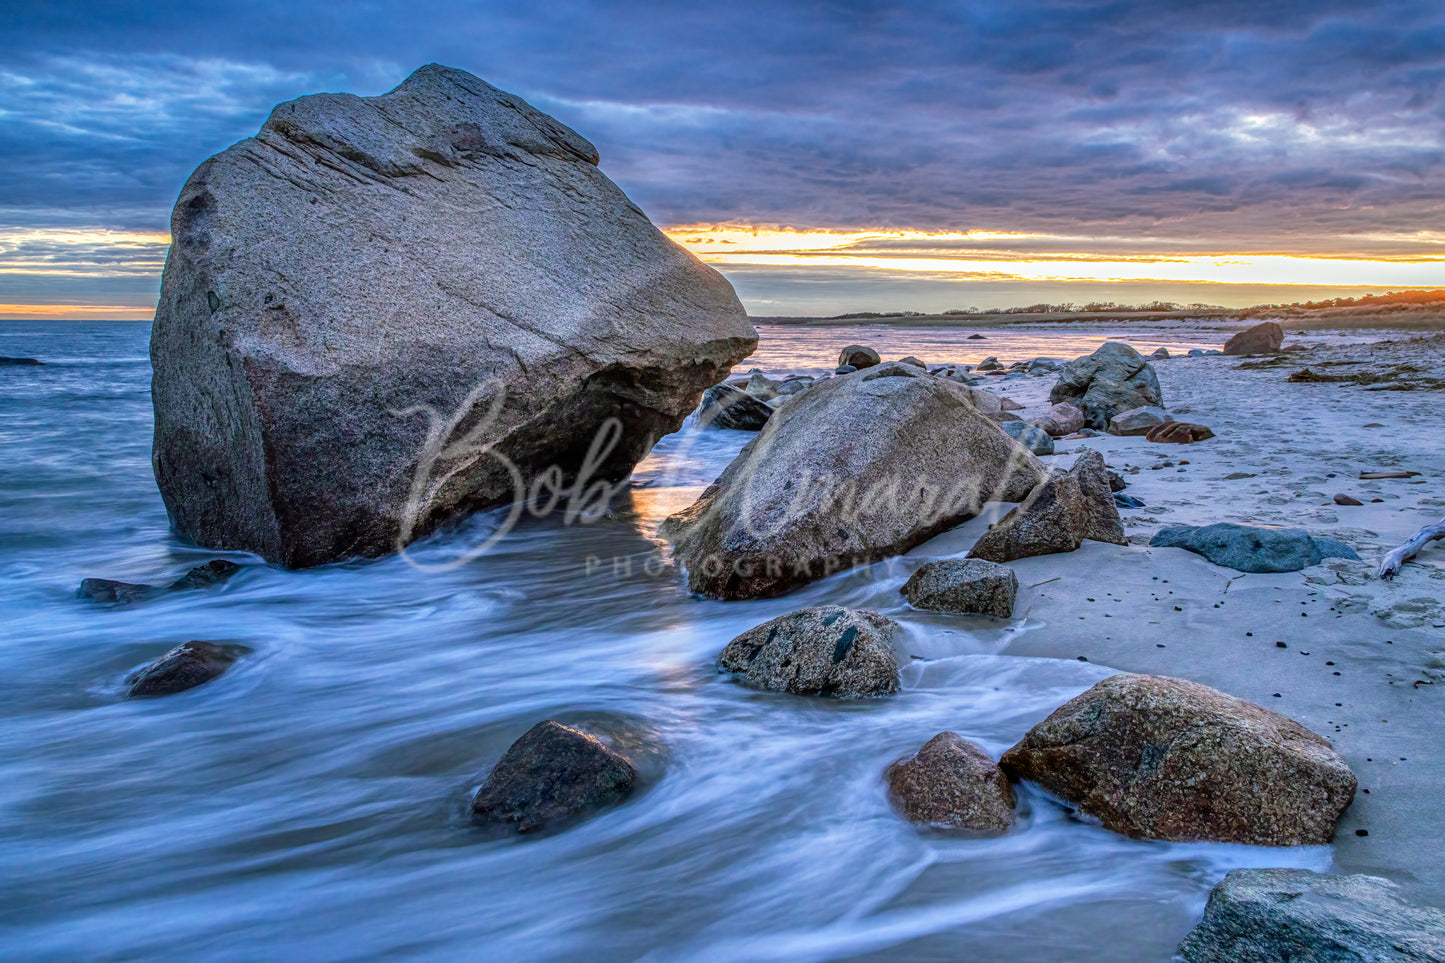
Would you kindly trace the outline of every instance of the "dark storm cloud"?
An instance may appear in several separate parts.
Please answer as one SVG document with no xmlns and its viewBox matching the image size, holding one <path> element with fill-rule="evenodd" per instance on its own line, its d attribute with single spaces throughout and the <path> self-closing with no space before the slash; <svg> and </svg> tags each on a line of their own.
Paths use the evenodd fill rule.
<svg viewBox="0 0 1445 963">
<path fill-rule="evenodd" d="M 185 177 L 204 157 L 253 132 L 276 101 L 325 88 L 378 94 L 428 60 L 462 66 L 558 115 L 598 144 L 605 168 L 658 222 L 1107 232 L 1249 239 L 1429 229 L 1445 216 L 1445 10 L 1438 2 L 1126 2 L 835 3 L 615 3 L 357 4 L 260 2 L 241 5 L 82 3 L 8 4 L 0 19 L 8 43 L 0 58 L 0 219 L 10 225 L 68 223 L 164 231 L 166 214 Z"/>
</svg>

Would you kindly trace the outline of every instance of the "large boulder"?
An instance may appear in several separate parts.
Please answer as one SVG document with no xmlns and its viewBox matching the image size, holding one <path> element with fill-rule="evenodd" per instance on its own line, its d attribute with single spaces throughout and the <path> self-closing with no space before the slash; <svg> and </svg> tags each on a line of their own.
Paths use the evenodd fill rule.
<svg viewBox="0 0 1445 963">
<path fill-rule="evenodd" d="M 661 233 L 598 168 L 594 147 L 559 122 L 463 71 L 430 64 L 378 98 L 319 93 L 277 106 L 259 132 L 200 165 L 179 196 L 152 334 L 155 472 L 171 521 L 180 536 L 209 547 L 248 550 L 291 567 L 389 553 L 459 514 L 516 500 L 534 486 L 623 478 L 659 437 L 680 427 L 704 391 L 754 348 L 757 337 L 729 283 Z"/>
<path fill-rule="evenodd" d="M 965 388 L 906 365 L 890 363 L 853 375 L 821 381 L 777 411 L 760 432 L 691 507 L 665 520 L 659 533 L 673 544 L 674 556 L 686 569 L 691 590 L 711 598 L 738 599 L 774 596 L 847 567 L 895 556 L 972 516 L 989 500 L 1020 501 L 1043 477 L 1039 463 L 975 408 Z"/>
<path fill-rule="evenodd" d="M 235 652 L 215 643 L 204 641 L 189 641 L 173 648 L 152 662 L 143 667 L 128 679 L 127 694 L 132 697 L 152 697 L 177 693 L 204 684 L 225 673 L 236 660 Z"/>
<path fill-rule="evenodd" d="M 1445 913 L 1433 908 L 1415 905 L 1402 899 L 1397 886 L 1386 879 L 1363 875 L 1331 875 L 1298 869 L 1233 869 L 1211 891 L 1202 922 L 1183 939 L 1177 954 L 1187 963 L 1384 963 L 1388 961 L 1445 962 Z"/>
<path fill-rule="evenodd" d="M 1110 420 L 1119 413 L 1146 406 L 1161 406 L 1163 402 L 1159 382 L 1153 369 L 1133 347 L 1119 342 L 1107 342 L 1090 355 L 1070 362 L 1065 367 L 1049 396 L 1050 403 L 1069 403 L 1080 407 L 1087 425 L 1097 430 L 1106 430 Z"/>
<path fill-rule="evenodd" d="M 588 733 L 549 720 L 537 724 L 515 742 L 495 765 L 471 802 L 472 819 L 479 824 L 511 829 L 525 834 L 551 827 L 620 801 L 632 791 L 637 773 L 629 760 Z"/>
<path fill-rule="evenodd" d="M 1274 353 L 1281 350 L 1284 334 L 1282 327 L 1277 322 L 1267 321 L 1256 325 L 1231 337 L 1226 343 L 1223 350 L 1224 355 L 1242 356 Z"/>
<path fill-rule="evenodd" d="M 1150 541 L 1151 547 L 1177 547 L 1201 555 L 1215 564 L 1247 573 L 1271 573 L 1296 571 L 1318 564 L 1326 558 L 1359 559 L 1355 550 L 1337 539 L 1313 536 L 1303 529 L 1276 528 L 1228 523 L 1219 523 L 1207 526 L 1172 525 L 1161 528 Z"/>
<path fill-rule="evenodd" d="M 759 431 L 773 414 L 773 408 L 748 392 L 725 383 L 721 383 L 708 388 L 703 394 L 698 419 L 698 426 L 749 431 Z"/>
<path fill-rule="evenodd" d="M 855 344 L 846 346 L 840 350 L 838 366 L 850 366 L 857 370 L 875 366 L 881 363 L 880 355 L 873 349 L 865 346 Z"/>
<path fill-rule="evenodd" d="M 1102 822 L 1107 829 L 1131 836 L 1175 841 L 1202 840 L 1276 846 L 1325 844 L 1332 839 L 1337 822 L 1354 797 L 1357 778 L 1325 739 L 1283 716 L 1194 682 L 1158 676 L 1122 674 L 1107 678 L 1060 707 L 1003 755 L 1000 765 L 1014 778 L 1029 780 Z"/>
<path fill-rule="evenodd" d="M 736 674 L 748 687 L 801 695 L 817 695 L 848 699 L 891 695 L 899 690 L 899 670 L 892 639 L 897 625 L 877 612 L 830 607 L 808 608 L 785 615 L 748 630 L 731 641 L 719 656 L 719 668 Z"/>
<path fill-rule="evenodd" d="M 1002 832 L 1014 825 L 1016 798 L 1008 779 L 989 755 L 976 745 L 952 732 L 944 731 L 931 738 L 913 757 L 897 760 L 884 771 L 891 798 L 905 817 L 912 822 L 980 832 Z"/>
<path fill-rule="evenodd" d="M 965 558 L 950 558 L 927 563 L 915 571 L 900 590 L 912 606 L 921 609 L 966 614 L 981 614 L 1004 618 L 1011 617 L 1018 587 L 1018 580 L 1013 570 L 1003 565 L 981 559 Z"/>
<path fill-rule="evenodd" d="M 1052 475 L 1035 488 L 1023 501 L 984 533 L 969 552 L 969 558 L 1001 563 L 1032 556 L 1074 551 L 1087 539 L 1123 545 L 1127 542 L 1111 487 L 1107 468 L 1098 452 L 1086 449 L 1067 473 Z"/>
</svg>

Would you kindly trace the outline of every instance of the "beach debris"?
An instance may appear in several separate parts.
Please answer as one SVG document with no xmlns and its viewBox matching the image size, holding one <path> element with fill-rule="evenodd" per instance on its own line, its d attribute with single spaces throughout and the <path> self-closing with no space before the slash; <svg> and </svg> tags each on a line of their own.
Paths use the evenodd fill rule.
<svg viewBox="0 0 1445 963">
<path fill-rule="evenodd" d="M 222 559 L 216 559 L 191 569 L 168 585 L 160 586 L 98 578 L 87 578 L 82 581 L 76 593 L 76 597 L 98 602 L 112 602 L 127 604 L 150 599 L 172 592 L 208 588 L 223 584 L 242 568 L 238 564 Z"/>
<path fill-rule="evenodd" d="M 899 668 L 892 641 L 897 624 L 874 611 L 827 606 L 798 610 L 761 624 L 734 638 L 720 654 L 717 665 L 751 688 L 801 695 L 816 695 L 847 699 L 882 697 L 899 692 Z"/>
<path fill-rule="evenodd" d="M 0 356 L 0 366 L 42 366 L 45 364 L 39 360 L 34 358 L 14 357 L 6 357 Z"/>
<path fill-rule="evenodd" d="M 132 697 L 153 697 L 177 693 L 203 684 L 223 674 L 238 659 L 234 651 L 216 643 L 204 641 L 188 641 L 170 650 L 132 675 L 128 680 L 127 694 Z"/>
<path fill-rule="evenodd" d="M 474 822 L 526 834 L 549 828 L 624 800 L 632 791 L 638 774 L 629 759 L 586 732 L 549 720 L 540 722 L 513 743 L 496 764 L 472 800 L 470 808 Z"/>
<path fill-rule="evenodd" d="M 1271 354 L 1279 351 L 1283 343 L 1284 331 L 1277 322 L 1267 321 L 1237 333 L 1226 342 L 1223 351 L 1225 355 L 1237 356 Z"/>
<path fill-rule="evenodd" d="M 1102 456 L 1097 451 L 1085 450 L 1067 473 L 1051 475 L 1031 491 L 1023 501 L 984 533 L 970 550 L 968 558 L 1004 563 L 1027 557 L 1074 551 L 1087 539 L 1122 545 L 1127 543 Z"/>
<path fill-rule="evenodd" d="M 1174 420 L 1161 406 L 1144 406 L 1115 414 L 1110 420 L 1107 427 L 1108 434 L 1120 436 L 1134 436 L 1147 434 L 1151 428 Z"/>
<path fill-rule="evenodd" d="M 1052 455 L 1055 451 L 1054 440 L 1050 435 L 1034 425 L 1014 416 L 1015 420 L 1001 422 L 1000 426 L 1008 435 L 1016 440 L 1035 455 Z"/>
<path fill-rule="evenodd" d="M 1345 493 L 1336 493 L 1333 497 L 1334 504 L 1342 506 L 1359 506 L 1364 503 L 1356 498 Z"/>
<path fill-rule="evenodd" d="M 890 797 L 903 816 L 911 822 L 948 828 L 993 833 L 1005 831 L 1014 825 L 1016 798 L 1008 778 L 989 754 L 973 743 L 950 731 L 934 735 L 911 757 L 895 761 L 885 771 Z"/>
<path fill-rule="evenodd" d="M 927 370 L 927 365 L 919 359 L 913 356 L 906 356 L 898 360 L 898 363 L 909 365 Z"/>
<path fill-rule="evenodd" d="M 881 363 L 880 355 L 873 349 L 865 346 L 855 344 L 846 346 L 839 352 L 838 367 L 850 366 L 857 370 L 875 366 Z"/>
<path fill-rule="evenodd" d="M 1329 842 L 1356 789 L 1356 778 L 1328 741 L 1289 718 L 1200 684 L 1174 678 L 1123 673 L 1109 677 L 1057 709 L 1001 757 L 1000 765 L 1013 779 L 1028 780 L 1101 821 L 1105 828 L 1130 836 L 1175 841 L 1213 841 L 1275 846 L 1317 845 Z"/>
<path fill-rule="evenodd" d="M 1145 432 L 1146 440 L 1153 443 L 1191 444 L 1214 437 L 1213 431 L 1206 426 L 1192 423 L 1170 421 L 1152 427 Z"/>
<path fill-rule="evenodd" d="M 1032 423 L 1055 438 L 1067 436 L 1078 432 L 1085 427 L 1084 413 L 1077 406 L 1065 402 L 1053 404 L 1049 409 L 1032 419 Z"/>
<path fill-rule="evenodd" d="M 1445 518 L 1441 521 L 1425 526 L 1410 537 L 1400 546 L 1390 552 L 1382 559 L 1377 574 L 1380 579 L 1388 581 L 1394 578 L 1404 564 L 1414 558 L 1425 545 L 1432 541 L 1445 539 Z"/>
<path fill-rule="evenodd" d="M 964 614 L 980 614 L 1003 618 L 1011 618 L 1018 588 L 1018 580 L 1012 569 L 1004 565 L 977 558 L 951 558 L 929 562 L 914 571 L 900 591 L 915 608 Z"/>
<path fill-rule="evenodd" d="M 774 409 L 764 401 L 741 389 L 725 383 L 711 386 L 704 392 L 697 422 L 699 427 L 754 431 L 760 430 L 773 414 Z"/>
<path fill-rule="evenodd" d="M 1312 535 L 1302 529 L 1265 527 L 1230 523 L 1220 523 L 1206 526 L 1174 525 L 1161 528 L 1150 541 L 1150 547 L 1176 547 L 1201 555 L 1214 564 L 1248 573 L 1285 572 L 1297 571 L 1318 564 L 1326 558 L 1360 559 L 1354 549 L 1337 539 Z"/>
<path fill-rule="evenodd" d="M 1145 406 L 1161 406 L 1163 402 L 1159 381 L 1154 371 L 1132 346 L 1120 342 L 1106 342 L 1091 355 L 1068 362 L 1049 395 L 1050 403 L 1066 402 L 1077 405 L 1081 409 L 1086 423 L 1097 430 L 1106 430 L 1111 418 L 1122 412 Z"/>
<path fill-rule="evenodd" d="M 1202 921 L 1184 938 L 1176 953 L 1186 963 L 1282 963 L 1286 961 L 1445 961 L 1445 912 L 1405 901 L 1396 885 L 1383 878 L 1364 875 L 1333 875 L 1292 868 L 1233 869 L 1211 891 Z"/>
<path fill-rule="evenodd" d="M 393 91 L 373 98 L 323 93 L 277 105 L 258 133 L 205 161 L 184 186 L 172 216 L 173 236 L 152 331 L 155 473 L 177 536 L 203 545 L 250 551 L 291 568 L 389 554 L 458 515 L 517 501 L 537 482 L 575 471 L 602 438 L 611 445 L 590 481 L 622 480 L 660 437 L 681 427 L 702 393 L 757 347 L 756 333 L 729 282 L 664 235 L 599 169 L 593 145 L 551 117 L 464 71 L 433 64 L 420 68 Z"/>
<path fill-rule="evenodd" d="M 1359 480 L 1404 479 L 1414 478 L 1421 475 L 1419 471 L 1401 470 L 1377 470 L 1375 471 L 1362 471 L 1359 475 Z"/>
<path fill-rule="evenodd" d="M 691 590 L 712 598 L 739 599 L 774 596 L 847 568 L 900 554 L 977 513 L 988 500 L 1021 501 L 1043 476 L 1041 464 L 979 412 L 968 389 L 892 361 L 852 376 L 820 382 L 781 408 L 693 505 L 665 520 L 658 533 L 673 544 L 675 560 L 685 568 Z"/>
</svg>

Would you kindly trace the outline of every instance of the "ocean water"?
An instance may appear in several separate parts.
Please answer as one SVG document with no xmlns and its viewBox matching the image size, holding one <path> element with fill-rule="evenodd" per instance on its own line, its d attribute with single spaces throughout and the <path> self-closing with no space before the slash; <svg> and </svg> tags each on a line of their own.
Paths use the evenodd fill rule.
<svg viewBox="0 0 1445 963">
<path fill-rule="evenodd" d="M 940 730 L 953 729 L 998 755 L 1059 704 L 1110 672 L 1100 665 L 1009 656 L 1011 641 L 1046 626 L 933 615 L 904 607 L 897 592 L 917 558 L 891 561 L 824 580 L 781 600 L 724 604 L 690 598 L 652 533 L 663 516 L 688 504 L 737 452 L 747 436 L 688 428 L 662 441 L 606 515 L 588 524 L 528 518 L 474 558 L 506 513 L 490 512 L 431 538 L 404 557 L 290 573 L 232 554 L 245 568 L 225 586 L 117 608 L 73 597 L 85 576 L 161 583 L 218 554 L 183 544 L 170 533 L 149 465 L 151 418 L 146 324 L 0 324 L 0 355 L 41 357 L 45 367 L 0 367 L 0 840 L 0 957 L 9 960 L 460 960 L 1164 960 L 1199 915 L 1210 886 L 1234 865 L 1281 865 L 1280 851 L 1131 841 L 1102 830 L 1025 786 L 1016 829 L 986 840 L 914 828 L 891 812 L 880 773 Z M 844 704 L 747 690 L 715 672 L 716 653 L 741 631 L 796 607 L 827 603 L 873 607 L 900 621 L 911 660 L 896 699 Z M 545 718 L 591 727 L 634 755 L 642 785 L 626 803 L 559 834 L 496 840 L 469 825 L 467 800 L 511 741 Z M 987 332 L 990 341 L 965 341 L 966 331 L 766 328 L 758 356 L 741 366 L 793 371 L 828 366 L 851 339 L 932 362 L 1083 354 L 1103 339 L 1099 333 Z M 137 702 L 121 698 L 126 674 L 188 638 L 228 642 L 249 653 L 223 678 L 179 695 Z M 1324 869 L 1328 850 L 1295 850 L 1290 863 Z"/>
</svg>

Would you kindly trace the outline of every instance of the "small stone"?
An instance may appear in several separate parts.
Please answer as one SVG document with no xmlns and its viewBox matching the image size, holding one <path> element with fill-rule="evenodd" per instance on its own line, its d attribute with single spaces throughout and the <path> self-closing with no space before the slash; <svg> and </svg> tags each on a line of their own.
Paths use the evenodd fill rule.
<svg viewBox="0 0 1445 963">
<path fill-rule="evenodd" d="M 907 820 L 912 822 L 980 832 L 1001 832 L 1010 828 L 1015 822 L 1015 796 L 1008 779 L 989 755 L 976 745 L 952 732 L 944 731 L 933 737 L 913 757 L 893 762 L 885 772 L 891 798 Z"/>
<path fill-rule="evenodd" d="M 1363 504 L 1361 501 L 1345 493 L 1338 493 L 1333 496 L 1333 501 L 1336 505 L 1347 506 L 1359 506 Z"/>
<path fill-rule="evenodd" d="M 177 693 L 203 684 L 223 674 L 235 662 L 235 656 L 216 643 L 201 641 L 189 641 L 172 649 L 134 674 L 129 681 L 128 694 L 132 697 L 151 697 Z"/>
<path fill-rule="evenodd" d="M 1147 441 L 1158 443 L 1191 444 L 1214 437 L 1213 431 L 1206 426 L 1182 422 L 1168 422 L 1149 428 L 1145 435 Z"/>
<path fill-rule="evenodd" d="M 636 771 L 629 760 L 588 733 L 549 720 L 537 724 L 512 745 L 494 767 L 470 804 L 474 820 L 478 823 L 509 827 L 520 833 L 531 833 L 620 801 L 630 793 L 636 780 Z"/>
</svg>

